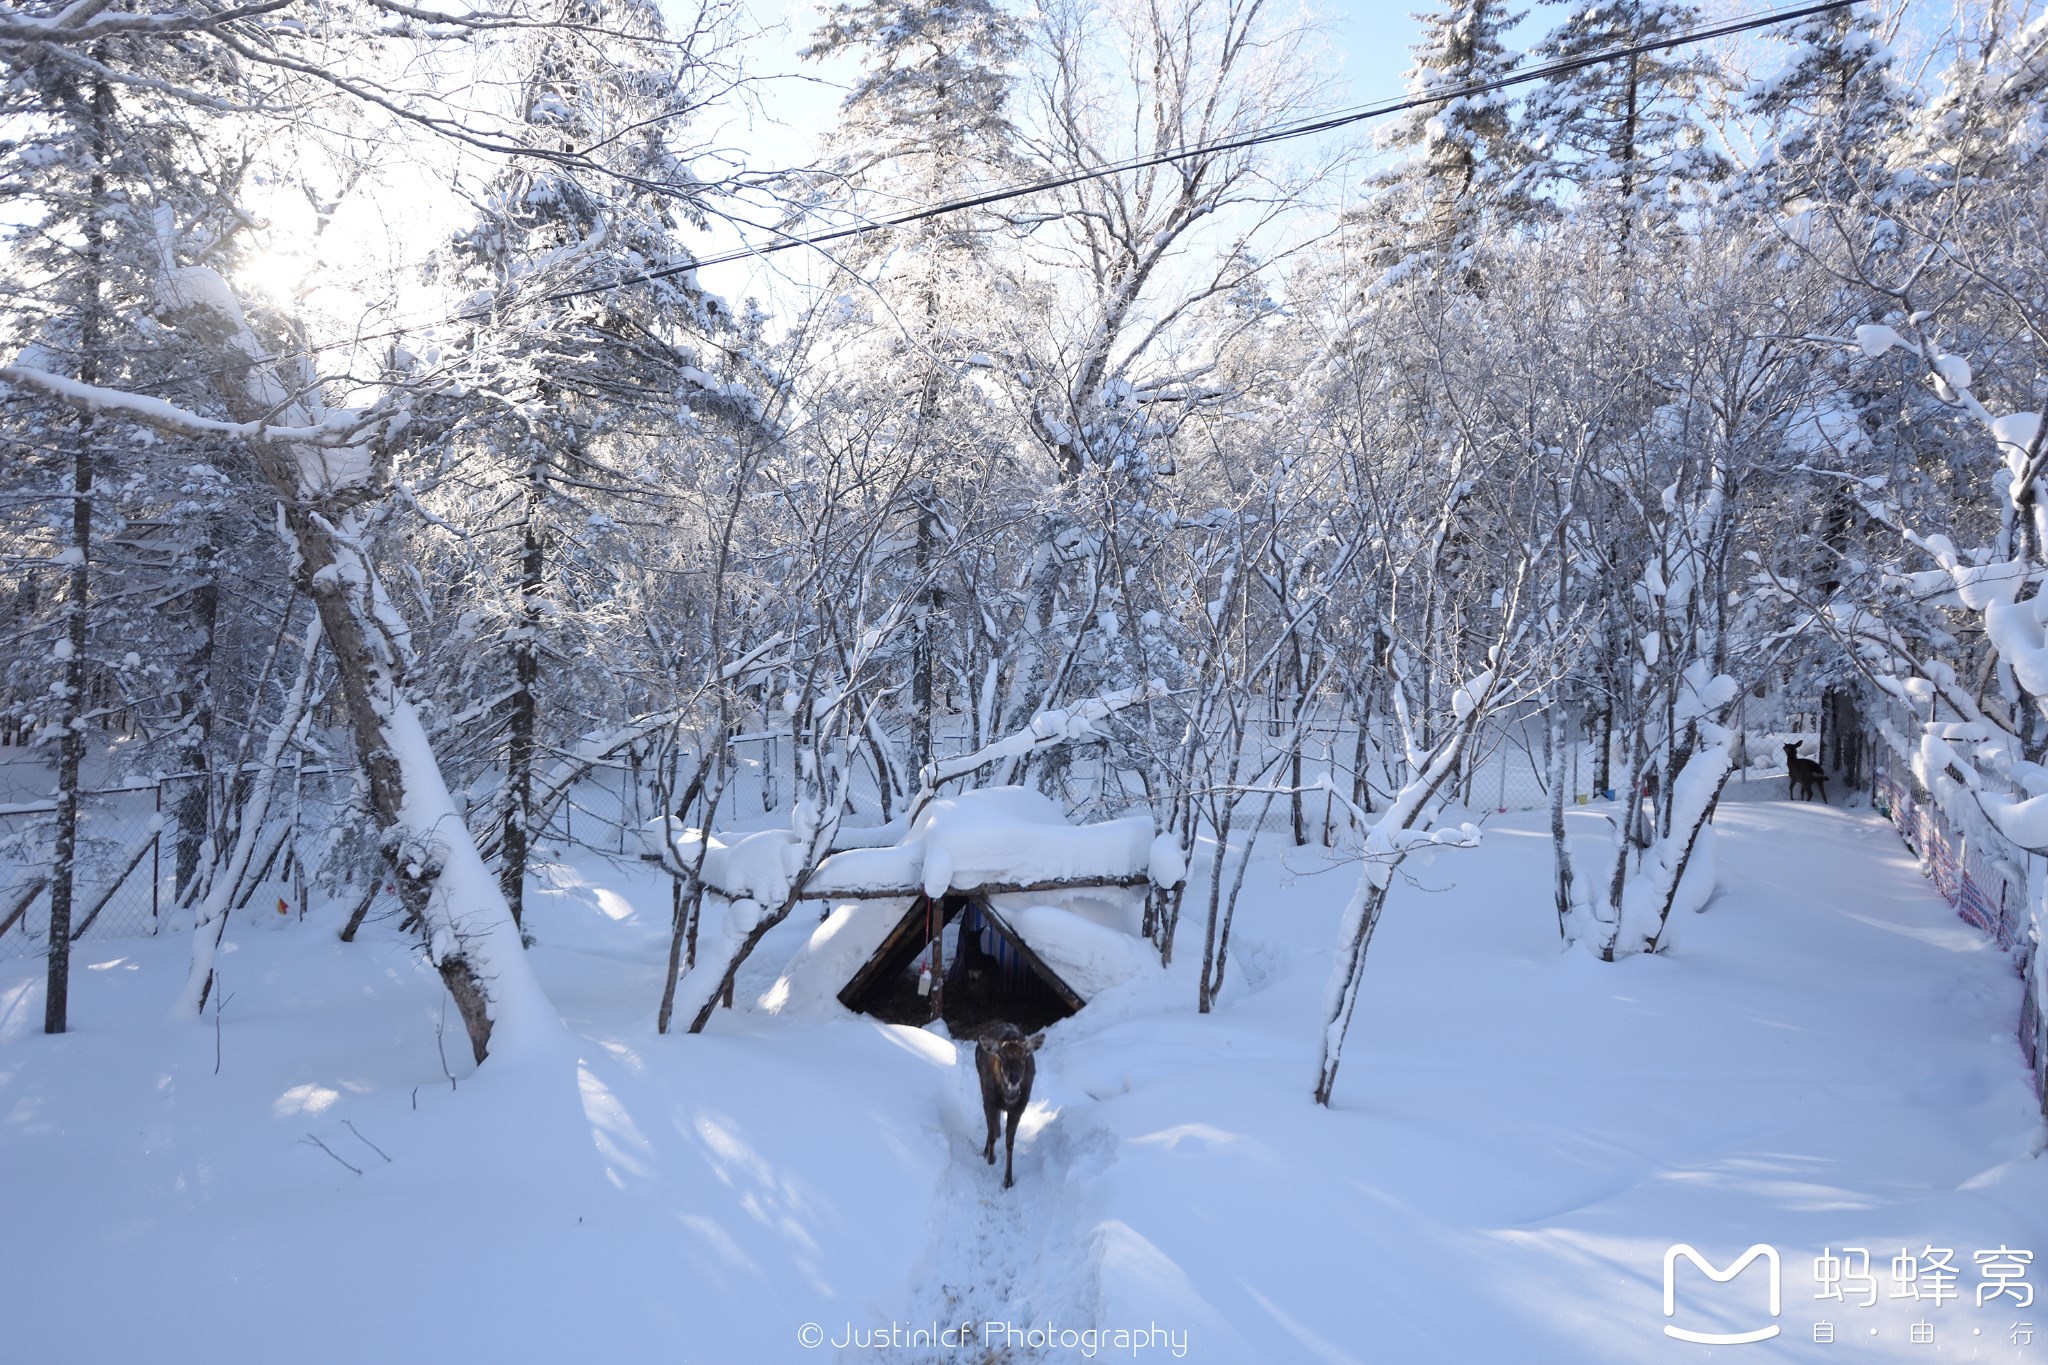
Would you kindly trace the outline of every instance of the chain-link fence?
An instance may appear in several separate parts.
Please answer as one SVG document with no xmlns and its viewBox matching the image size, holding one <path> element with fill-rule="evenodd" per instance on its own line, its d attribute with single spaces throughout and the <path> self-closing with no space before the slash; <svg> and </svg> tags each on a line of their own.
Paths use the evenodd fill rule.
<svg viewBox="0 0 2048 1365">
<path fill-rule="evenodd" d="M 72 942 L 153 934 L 159 929 L 166 907 L 160 788 L 153 785 L 92 790 L 81 793 L 71 927 Z M 0 807 L 0 867 L 8 868 L 0 895 L 0 958 L 43 954 L 48 941 L 51 881 L 57 807 L 49 803 L 24 803 Z"/>
<path fill-rule="evenodd" d="M 80 793 L 71 925 L 73 943 L 153 935 L 169 927 L 200 886 L 181 888 L 177 875 L 181 842 L 197 883 L 218 860 L 213 835 L 233 844 L 253 773 L 186 773 L 162 780 L 88 789 Z M 342 812 L 354 780 L 348 768 L 293 768 L 277 774 L 264 824 L 253 839 L 247 873 L 234 891 L 233 909 L 303 917 L 311 900 L 313 873 L 350 821 Z M 57 805 L 47 800 L 0 805 L 0 959 L 43 954 L 48 944 L 57 828 Z M 199 812 L 198 828 L 182 832 L 175 817 L 179 809 Z"/>
</svg>

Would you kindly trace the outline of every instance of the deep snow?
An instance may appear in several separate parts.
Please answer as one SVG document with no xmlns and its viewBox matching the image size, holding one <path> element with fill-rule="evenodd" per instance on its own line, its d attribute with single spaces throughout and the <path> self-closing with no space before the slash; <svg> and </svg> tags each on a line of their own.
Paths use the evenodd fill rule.
<svg viewBox="0 0 2048 1365">
<path fill-rule="evenodd" d="M 1310 1105 L 1318 1005 L 1353 867 L 1270 840 L 1252 871 L 1219 1012 L 1193 1013 L 1196 925 L 1175 968 L 1111 987 L 1050 1034 L 1009 1193 L 981 1158 L 981 1117 L 970 1065 L 948 1039 L 831 1010 L 776 1014 L 754 1007 L 818 924 L 802 910 L 766 942 L 707 1037 L 655 1036 L 668 890 L 639 866 L 579 855 L 529 898 L 536 972 L 571 1028 L 577 1063 L 473 1071 L 452 1018 L 438 1056 L 439 982 L 387 925 L 340 945 L 334 907 L 306 922 L 237 917 L 220 960 L 224 1008 L 201 1024 L 162 1023 L 187 961 L 183 938 L 79 944 L 70 1035 L 42 1037 L 39 961 L 0 962 L 0 1296 L 8 1361 L 592 1360 L 741 1362 L 1084 1359 L 1084 1345 L 1034 1350 L 1023 1331 L 1146 1330 L 1143 1346 L 1097 1343 L 1095 1359 L 1372 1362 L 2048 1360 L 2048 1305 L 1975 1307 L 1977 1249 L 2048 1250 L 2048 1161 L 2013 1029 L 2020 989 L 2008 960 L 1938 900 L 1888 826 L 1865 813 L 1775 801 L 1724 804 L 1717 821 L 1722 889 L 1664 957 L 1605 964 L 1557 947 L 1540 814 L 1498 817 L 1479 850 L 1438 854 L 1395 893 L 1374 946 L 1333 1112 Z M 1725 1286 L 1686 1270 L 1678 1318 L 1662 1314 L 1662 1257 L 1680 1241 L 1721 1265 L 1759 1241 L 1783 1256 L 1782 1336 L 1757 1346 L 1709 1348 L 1665 1339 L 1665 1323 L 1730 1332 L 1765 1322 L 1760 1264 Z M 1894 1256 L 1952 1248 L 1963 1299 L 1938 1308 L 1890 1297 Z M 835 1351 L 833 1341 L 948 1326 L 954 1319 L 1014 1324 L 1008 1351 L 894 1343 Z M 1815 1300 L 1814 1258 L 1867 1247 L 1880 1298 L 1873 1308 Z M 1598 812 L 1575 810 L 1575 829 L 1598 838 Z M 1933 1324 L 1934 1346 L 1908 1342 L 1914 1321 Z"/>
</svg>

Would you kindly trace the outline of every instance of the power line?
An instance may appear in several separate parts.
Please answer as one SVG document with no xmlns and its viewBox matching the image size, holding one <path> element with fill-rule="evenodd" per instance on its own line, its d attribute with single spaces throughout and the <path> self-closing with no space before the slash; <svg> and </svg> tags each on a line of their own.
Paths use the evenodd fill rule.
<svg viewBox="0 0 2048 1365">
<path fill-rule="evenodd" d="M 1788 10 L 1759 13 L 1577 58 L 1517 69 L 1499 78 L 1347 109 L 1209 143 L 1128 158 L 1118 162 L 918 208 L 894 216 L 812 234 L 785 235 L 773 242 L 746 246 L 673 266 L 627 275 L 602 283 L 543 294 L 517 304 L 564 302 L 684 275 L 696 270 L 882 232 L 955 213 L 1037 195 L 1102 178 L 1327 133 L 1370 120 L 1486 94 L 1612 62 L 1729 37 L 1851 7 L 1859 0 L 1823 0 Z M 309 355 L 403 337 L 416 328 L 482 320 L 488 314 L 469 312 L 417 320 L 383 330 L 304 348 Z"/>
<path fill-rule="evenodd" d="M 1211 143 L 1130 158 L 1124 161 L 1022 185 L 1007 187 L 839 229 L 740 248 L 683 265 L 627 276 L 611 282 L 543 295 L 536 302 L 564 301 L 682 274 L 692 270 L 827 243 L 912 224 L 948 214 L 1040 194 L 1105 177 L 1329 132 L 1360 122 L 1489 93 L 1615 61 L 1718 39 L 1850 7 L 1859 0 L 1825 0 L 1793 10 L 1751 16 L 1603 52 L 1514 71 L 1507 76 L 1416 96 L 1364 106 Z"/>
</svg>

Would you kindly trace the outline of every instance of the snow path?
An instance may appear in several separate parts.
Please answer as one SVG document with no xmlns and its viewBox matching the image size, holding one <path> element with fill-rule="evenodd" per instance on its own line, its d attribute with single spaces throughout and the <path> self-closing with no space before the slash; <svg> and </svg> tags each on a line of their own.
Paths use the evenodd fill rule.
<svg viewBox="0 0 2048 1365">
<path fill-rule="evenodd" d="M 993 1167 L 983 1160 L 986 1131 L 970 1043 L 960 1043 L 961 1058 L 941 1103 L 942 1131 L 951 1153 L 933 1202 L 929 1243 L 912 1270 L 908 1305 L 895 1319 L 908 1331 L 971 1324 L 978 1339 L 987 1323 L 1011 1324 L 1020 1334 L 1034 1324 L 1083 1329 L 1100 1320 L 1100 1241 L 1091 1228 L 1095 1183 L 1111 1163 L 1115 1139 L 1103 1129 L 1076 1127 L 1069 1107 L 1055 1107 L 1045 1096 L 1057 1086 L 1057 1044 L 1041 1052 L 1034 1099 L 1019 1123 L 1013 1189 L 1002 1188 L 1004 1149 L 999 1136 Z M 983 1346 L 960 1349 L 847 1348 L 840 1357 L 845 1363 L 890 1361 L 892 1365 L 992 1365 L 1043 1358 L 1044 1352 L 999 1335 Z"/>
</svg>

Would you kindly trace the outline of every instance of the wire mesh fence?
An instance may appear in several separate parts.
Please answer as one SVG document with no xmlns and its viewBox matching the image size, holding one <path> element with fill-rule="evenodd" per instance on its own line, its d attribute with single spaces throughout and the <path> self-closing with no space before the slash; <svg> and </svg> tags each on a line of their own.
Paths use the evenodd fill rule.
<svg viewBox="0 0 2048 1365">
<path fill-rule="evenodd" d="M 254 774 L 247 771 L 180 774 L 172 778 L 84 790 L 80 794 L 76 861 L 72 887 L 71 940 L 75 943 L 153 935 L 171 926 L 221 860 L 222 847 L 233 847 Z M 312 898 L 314 871 L 342 827 L 353 779 L 348 769 L 295 767 L 275 775 L 267 817 L 251 839 L 244 874 L 230 893 L 232 909 L 304 917 Z M 58 809 L 51 800 L 0 805 L 0 959 L 41 955 L 48 948 Z M 195 885 L 181 888 L 177 874 L 181 836 L 184 842 Z M 181 831 L 176 818 L 181 806 L 200 813 L 197 830 Z"/>
<path fill-rule="evenodd" d="M 1302 719 L 1298 746 L 1292 714 L 1260 722 L 1249 736 L 1237 821 L 1262 818 L 1268 828 L 1291 827 L 1299 804 L 1303 831 L 1325 843 L 1348 818 L 1344 804 L 1325 787 L 1358 794 L 1368 810 L 1379 808 L 1399 784 L 1398 740 L 1375 729 L 1361 745 L 1357 723 L 1333 706 Z M 1455 779 L 1452 797 L 1476 818 L 1542 809 L 1549 805 L 1552 770 L 1548 711 L 1531 707 L 1495 717 L 1483 727 Z M 1028 777 L 1078 819 L 1109 818 L 1143 807 L 1147 799 L 1146 776 L 1115 743 L 1072 743 Z M 1794 699 L 1775 698 L 1744 707 L 1736 719 L 1738 780 L 1757 781 L 1783 776 L 1785 743 L 1815 749 L 1817 714 Z M 1623 768 L 1620 738 L 1578 708 L 1565 715 L 1558 768 L 1567 807 L 1615 799 Z M 794 781 L 788 736 L 754 735 L 734 741 L 736 776 L 720 817 L 742 823 L 786 811 Z M 881 781 L 869 751 L 858 747 L 835 759 L 849 770 L 849 809 L 858 819 L 879 818 Z M 625 809 L 616 777 L 594 778 L 595 791 L 580 806 L 602 817 Z M 971 752 L 977 740 L 964 730 L 941 727 L 934 737 L 935 756 L 941 760 Z M 1601 748 L 1611 749 L 1609 762 L 1598 761 Z"/>
<path fill-rule="evenodd" d="M 197 782 L 216 823 L 246 798 L 250 773 L 208 773 L 96 789 L 82 795 L 73 941 L 152 935 L 178 921 L 177 844 L 182 836 L 175 818 Z M 1396 784 L 1393 741 L 1375 732 L 1361 745 L 1356 723 L 1334 707 L 1303 717 L 1298 747 L 1291 714 L 1253 727 L 1248 787 L 1265 787 L 1271 798 L 1247 792 L 1236 817 L 1324 844 L 1338 839 L 1349 818 L 1346 805 L 1327 788 L 1360 793 L 1369 810 L 1382 804 Z M 317 880 L 372 920 L 396 911 L 396 893 L 375 867 L 322 867 L 337 861 L 334 832 L 361 822 L 350 769 L 304 767 L 278 775 L 270 813 L 233 907 L 303 917 Z M 682 771 L 656 772 L 651 758 L 630 751 L 591 766 L 550 809 L 542 842 L 627 858 L 645 854 L 662 804 L 684 786 Z M 1551 800 L 1550 717 L 1533 708 L 1489 721 L 1456 779 L 1455 799 L 1476 817 L 1540 809 Z M 47 946 L 56 807 L 46 800 L 0 806 L 0 958 L 41 954 Z M 1127 750 L 1108 742 L 1072 744 L 1028 775 L 1078 820 L 1122 815 L 1147 804 L 1147 776 Z M 795 785 L 794 744 L 786 733 L 756 733 L 731 741 L 732 779 L 716 823 L 727 828 L 751 828 L 786 820 Z M 850 822 L 867 825 L 902 812 L 901 774 L 890 785 L 871 746 L 857 742 L 830 755 L 836 778 L 844 778 Z M 1559 772 L 1567 806 L 1613 797 L 1600 783 L 1619 780 L 1620 764 L 1596 761 L 1606 735 L 1576 710 L 1566 716 Z M 1786 737 L 1801 738 L 1802 719 L 1776 705 L 1743 732 L 1747 758 L 1767 773 Z M 962 720 L 934 729 L 934 755 L 941 760 L 974 751 L 980 740 Z M 489 783 L 471 789 L 471 826 L 481 832 L 491 823 Z M 221 849 L 208 842 L 200 865 L 220 862 Z"/>
<path fill-rule="evenodd" d="M 153 934 L 159 928 L 165 907 L 160 788 L 148 785 L 81 792 L 71 925 L 72 942 Z M 0 808 L 0 865 L 9 869 L 0 890 L 0 958 L 41 955 L 48 945 L 57 806 L 53 803 L 22 803 Z"/>
<path fill-rule="evenodd" d="M 1906 737 L 1917 733 L 1926 722 L 1893 706 L 1873 715 L 1863 740 L 1870 758 L 1872 807 L 1892 822 L 1935 889 L 1961 919 L 2010 953 L 2023 983 L 2016 1035 L 2039 1092 L 2048 1085 L 2048 1023 L 2044 1023 L 2034 982 L 2041 968 L 2028 922 L 2048 866 L 2040 856 L 2014 844 L 1967 800 L 1944 801 L 1943 785 L 1956 792 L 1955 774 L 1916 769 L 1905 756 L 1912 751 Z"/>
</svg>

